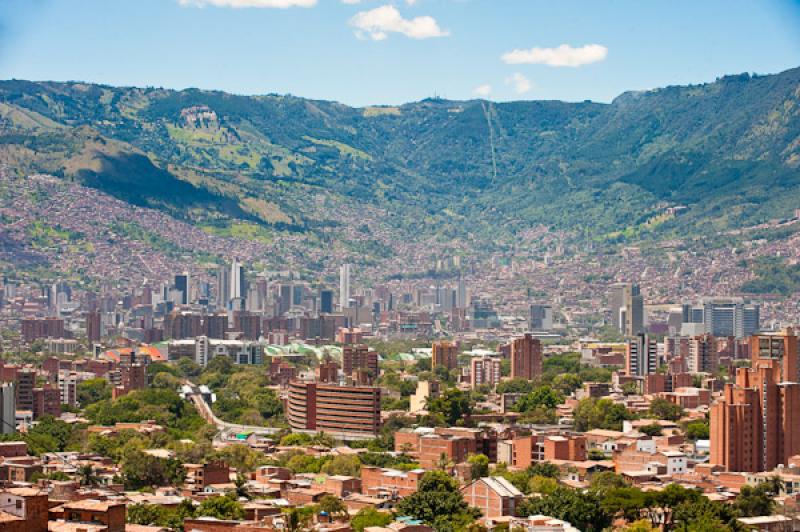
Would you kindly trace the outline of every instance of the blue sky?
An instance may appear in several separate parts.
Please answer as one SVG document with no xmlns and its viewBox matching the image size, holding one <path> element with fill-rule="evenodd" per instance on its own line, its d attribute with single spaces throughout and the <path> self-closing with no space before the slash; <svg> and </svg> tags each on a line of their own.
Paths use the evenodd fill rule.
<svg viewBox="0 0 800 532">
<path fill-rule="evenodd" d="M 119 85 L 214 88 L 243 94 L 286 93 L 359 105 L 403 103 L 435 95 L 453 99 L 487 97 L 494 100 L 545 99 L 609 101 L 623 91 L 711 81 L 720 75 L 745 72 L 773 73 L 800 65 L 800 0 L 393 0 L 0 0 L 0 78 L 89 81 Z"/>
</svg>

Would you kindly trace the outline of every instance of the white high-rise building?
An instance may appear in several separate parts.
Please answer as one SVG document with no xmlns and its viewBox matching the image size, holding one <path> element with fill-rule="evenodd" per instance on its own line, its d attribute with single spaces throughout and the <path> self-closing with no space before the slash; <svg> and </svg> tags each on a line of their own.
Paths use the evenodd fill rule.
<svg viewBox="0 0 800 532">
<path fill-rule="evenodd" d="M 351 285 L 351 264 L 343 264 L 340 268 L 340 306 L 342 309 L 350 307 Z"/>
<path fill-rule="evenodd" d="M 10 434 L 16 432 L 16 401 L 15 384 L 10 382 L 0 384 L 0 434 Z"/>
</svg>

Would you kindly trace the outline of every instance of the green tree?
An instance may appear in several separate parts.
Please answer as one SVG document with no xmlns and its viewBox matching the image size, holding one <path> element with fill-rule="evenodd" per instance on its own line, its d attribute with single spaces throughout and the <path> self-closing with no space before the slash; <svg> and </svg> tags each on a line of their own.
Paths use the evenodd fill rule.
<svg viewBox="0 0 800 532">
<path fill-rule="evenodd" d="M 709 423 L 706 421 L 700 420 L 689 422 L 686 426 L 686 437 L 691 440 L 705 439 L 709 439 Z"/>
<path fill-rule="evenodd" d="M 472 454 L 468 456 L 467 461 L 471 467 L 471 478 L 476 479 L 489 476 L 489 458 L 483 454 Z"/>
<path fill-rule="evenodd" d="M 79 383 L 77 387 L 77 399 L 80 405 L 84 408 L 99 401 L 110 399 L 112 390 L 109 381 L 104 378 L 93 378 Z"/>
<path fill-rule="evenodd" d="M 453 530 L 454 526 L 472 522 L 480 516 L 480 512 L 468 506 L 459 490 L 458 483 L 444 471 L 429 471 L 421 478 L 416 492 L 402 499 L 397 507 L 398 514 L 412 517 L 432 526 L 437 530 Z"/>
<path fill-rule="evenodd" d="M 563 396 L 548 385 L 544 385 L 536 388 L 521 398 L 514 406 L 515 410 L 521 412 L 525 412 L 533 410 L 537 408 L 543 407 L 547 409 L 553 409 L 563 402 Z"/>
<path fill-rule="evenodd" d="M 391 513 L 379 511 L 372 507 L 368 506 L 363 508 L 358 511 L 351 521 L 351 526 L 354 532 L 363 532 L 366 527 L 383 527 L 391 523 L 394 519 Z"/>
<path fill-rule="evenodd" d="M 638 428 L 639 432 L 643 432 L 642 433 L 652 437 L 662 435 L 663 429 L 660 424 L 656 423 L 652 423 Z"/>
<path fill-rule="evenodd" d="M 649 414 L 656 419 L 675 421 L 679 420 L 683 415 L 683 409 L 678 405 L 666 399 L 658 397 L 651 401 L 649 409 Z"/>
<path fill-rule="evenodd" d="M 357 455 L 339 455 L 334 457 L 323 465 L 320 472 L 330 475 L 340 475 L 357 477 L 360 476 L 361 466 L 361 461 Z"/>
<path fill-rule="evenodd" d="M 464 423 L 464 420 L 470 416 L 472 412 L 472 406 L 470 400 L 469 395 L 458 389 L 454 388 L 449 388 L 436 398 L 428 399 L 427 409 L 431 414 L 441 416 L 445 423 L 449 425 L 460 425 Z"/>
<path fill-rule="evenodd" d="M 96 473 L 94 467 L 90 464 L 83 464 L 78 468 L 77 475 L 80 480 L 80 484 L 84 486 L 96 486 L 99 482 L 99 478 Z"/>
<path fill-rule="evenodd" d="M 634 418 L 624 405 L 615 403 L 609 399 L 601 399 L 587 398 L 580 401 L 576 407 L 573 414 L 574 422 L 576 431 L 583 432 L 597 428 L 618 431 L 622 429 L 623 421 Z"/>
<path fill-rule="evenodd" d="M 320 511 L 325 512 L 333 518 L 343 518 L 348 516 L 347 508 L 343 501 L 340 498 L 333 495 L 324 495 L 318 503 Z"/>
<path fill-rule="evenodd" d="M 779 493 L 772 493 L 769 485 L 765 483 L 753 487 L 749 485 L 742 486 L 734 502 L 734 506 L 742 517 L 753 517 L 758 516 L 771 515 L 776 506 L 773 497 Z"/>
<path fill-rule="evenodd" d="M 518 515 L 546 515 L 567 521 L 579 529 L 588 532 L 596 532 L 604 529 L 611 524 L 611 517 L 601 506 L 596 497 L 589 493 L 584 493 L 564 487 L 559 487 L 550 494 L 539 497 L 532 497 L 523 501 L 518 510 Z"/>
<path fill-rule="evenodd" d="M 137 450 L 124 455 L 121 472 L 126 490 L 136 490 L 147 487 L 174 485 L 182 484 L 185 478 L 185 471 L 181 461 L 174 459 L 165 459 L 152 456 Z"/>
<path fill-rule="evenodd" d="M 201 516 L 212 517 L 223 520 L 239 520 L 243 519 L 245 514 L 243 506 L 236 499 L 234 493 L 222 496 L 217 496 L 206 499 L 201 503 L 197 510 L 196 515 Z"/>
</svg>

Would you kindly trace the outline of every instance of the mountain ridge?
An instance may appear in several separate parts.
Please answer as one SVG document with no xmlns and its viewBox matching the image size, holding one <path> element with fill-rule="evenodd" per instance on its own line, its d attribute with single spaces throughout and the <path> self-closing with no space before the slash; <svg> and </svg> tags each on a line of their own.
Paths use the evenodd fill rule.
<svg viewBox="0 0 800 532">
<path fill-rule="evenodd" d="M 81 182 L 140 205 L 156 206 L 197 224 L 224 227 L 234 219 L 259 224 L 271 231 L 315 231 L 334 222 L 312 204 L 329 202 L 333 208 L 346 202 L 363 202 L 391 213 L 399 235 L 430 234 L 446 239 L 473 234 L 482 243 L 512 242 L 514 233 L 542 224 L 603 243 L 707 234 L 791 214 L 800 196 L 800 67 L 772 75 L 732 75 L 708 83 L 624 92 L 609 103 L 525 100 L 501 103 L 484 100 L 457 101 L 431 98 L 396 106 L 352 107 L 336 102 L 277 95 L 240 96 L 219 91 L 181 90 L 18 80 L 0 81 L 0 155 L 8 166 L 22 172 L 45 172 Z M 682 216 L 667 213 L 685 205 Z"/>
</svg>

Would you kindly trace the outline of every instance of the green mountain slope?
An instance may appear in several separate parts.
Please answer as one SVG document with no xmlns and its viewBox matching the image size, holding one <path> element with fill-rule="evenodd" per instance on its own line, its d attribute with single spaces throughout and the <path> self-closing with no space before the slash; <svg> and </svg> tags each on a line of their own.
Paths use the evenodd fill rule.
<svg viewBox="0 0 800 532">
<path fill-rule="evenodd" d="M 352 108 L 338 103 L 278 95 L 240 96 L 211 91 L 122 88 L 76 83 L 0 81 L 0 159 L 21 172 L 46 172 L 77 180 L 131 202 L 163 208 L 180 217 L 221 227 L 236 219 L 255 221 L 278 230 L 315 231 L 341 223 L 329 212 L 339 204 L 359 202 L 387 210 L 399 234 L 434 234 L 446 238 L 469 235 L 482 242 L 498 243 L 520 230 L 542 224 L 596 239 L 632 239 L 706 233 L 791 215 L 800 201 L 800 68 L 769 76 L 732 75 L 708 84 L 623 94 L 610 104 L 545 101 L 509 102 L 425 100 L 396 107 Z M 687 206 L 677 218 L 668 206 Z"/>
</svg>

